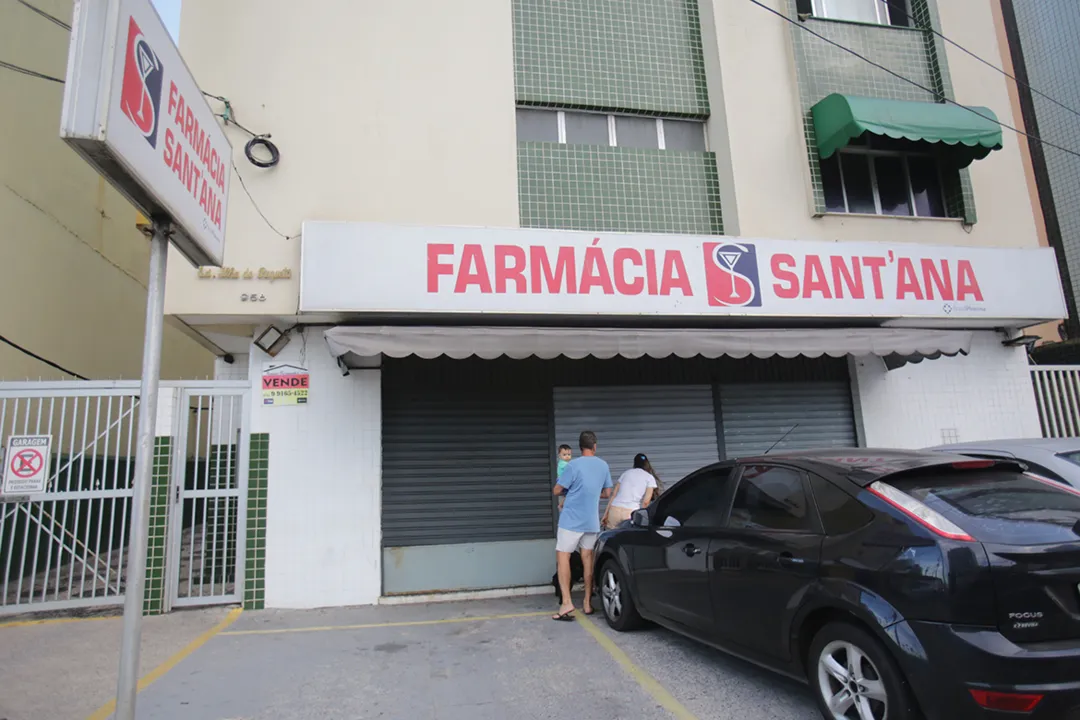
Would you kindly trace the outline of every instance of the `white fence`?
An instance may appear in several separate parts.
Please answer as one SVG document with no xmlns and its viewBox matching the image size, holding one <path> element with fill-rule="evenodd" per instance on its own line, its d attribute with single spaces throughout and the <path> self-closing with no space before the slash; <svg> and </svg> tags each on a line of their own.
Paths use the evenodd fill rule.
<svg viewBox="0 0 1080 720">
<path fill-rule="evenodd" d="M 0 439 L 5 443 L 11 435 L 46 435 L 52 437 L 44 491 L 23 495 L 0 495 L 0 615 L 123 604 L 126 586 L 127 548 L 130 537 L 136 437 L 139 419 L 139 381 L 79 382 L 0 383 Z M 249 387 L 246 382 L 162 383 L 163 398 L 172 393 L 171 403 L 159 401 L 158 434 L 171 436 L 171 476 L 155 495 L 160 506 L 151 510 L 153 542 L 160 545 L 160 564 L 154 568 L 157 608 L 235 602 L 242 596 L 247 494 Z"/>
<path fill-rule="evenodd" d="M 1033 386 L 1039 413 L 1043 437 L 1051 438 L 1080 436 L 1080 366 L 1032 366 L 1031 371 Z"/>
</svg>

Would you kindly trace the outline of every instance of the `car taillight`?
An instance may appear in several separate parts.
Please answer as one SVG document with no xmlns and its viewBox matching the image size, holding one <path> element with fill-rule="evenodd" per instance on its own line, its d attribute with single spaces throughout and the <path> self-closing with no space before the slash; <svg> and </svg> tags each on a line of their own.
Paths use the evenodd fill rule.
<svg viewBox="0 0 1080 720">
<path fill-rule="evenodd" d="M 972 537 L 962 529 L 936 511 L 915 498 L 883 482 L 879 481 L 871 484 L 867 489 L 873 494 L 918 522 L 936 534 L 945 538 L 962 541 L 975 541 Z"/>
<path fill-rule="evenodd" d="M 977 704 L 984 708 L 988 709 L 1008 712 L 1029 713 L 1033 711 L 1043 698 L 1041 694 L 1025 694 L 998 692 L 971 688 L 970 692 Z"/>
</svg>

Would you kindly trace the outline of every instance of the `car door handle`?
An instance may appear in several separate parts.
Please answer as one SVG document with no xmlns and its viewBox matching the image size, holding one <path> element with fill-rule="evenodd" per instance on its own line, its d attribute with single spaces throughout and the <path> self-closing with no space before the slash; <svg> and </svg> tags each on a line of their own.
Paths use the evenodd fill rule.
<svg viewBox="0 0 1080 720">
<path fill-rule="evenodd" d="M 689 544 L 683 547 L 683 551 L 688 557 L 692 557 L 698 555 L 702 552 L 700 548 L 698 548 L 692 544 Z"/>
<path fill-rule="evenodd" d="M 794 557 L 792 553 L 788 552 L 782 552 L 777 557 L 777 563 L 782 567 L 798 567 L 805 564 L 805 559 Z"/>
</svg>

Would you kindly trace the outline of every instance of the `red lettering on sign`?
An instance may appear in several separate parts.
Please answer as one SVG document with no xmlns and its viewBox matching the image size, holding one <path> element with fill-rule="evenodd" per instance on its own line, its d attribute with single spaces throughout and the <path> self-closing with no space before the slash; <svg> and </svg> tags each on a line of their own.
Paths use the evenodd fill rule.
<svg viewBox="0 0 1080 720">
<path fill-rule="evenodd" d="M 983 296 L 970 261 L 966 260 L 959 260 L 958 265 L 957 300 L 963 300 L 970 294 L 975 301 L 983 302 Z"/>
<path fill-rule="evenodd" d="M 657 267 L 655 250 L 649 249 L 645 251 L 646 263 L 646 271 L 647 293 L 653 296 L 657 295 L 658 291 L 657 284 Z"/>
<path fill-rule="evenodd" d="M 669 250 L 665 252 L 663 274 L 661 281 L 660 294 L 664 296 L 670 295 L 673 290 L 678 290 L 685 298 L 693 295 L 687 271 L 680 250 Z"/>
<path fill-rule="evenodd" d="M 495 250 L 495 293 L 506 293 L 508 283 L 513 280 L 515 287 L 515 291 L 519 293 L 525 293 L 529 290 L 525 274 L 526 258 L 525 250 L 519 246 L 507 245 L 496 245 Z"/>
<path fill-rule="evenodd" d="M 427 287 L 429 293 L 437 293 L 439 290 L 439 277 L 443 275 L 453 275 L 454 268 L 452 264 L 444 263 L 440 261 L 443 256 L 452 255 L 455 247 L 451 244 L 428 244 L 427 249 L 428 280 Z"/>
<path fill-rule="evenodd" d="M 883 257 L 863 257 L 862 261 L 865 266 L 870 269 L 874 292 L 874 298 L 880 300 L 884 299 L 884 294 L 881 273 L 882 268 L 886 265 L 886 259 Z"/>
<path fill-rule="evenodd" d="M 545 292 L 552 294 L 574 294 L 577 290 L 575 254 L 573 247 L 562 247 L 558 248 L 554 271 L 548 259 L 547 249 L 542 246 L 530 246 L 530 253 L 532 291 L 533 295 Z"/>
<path fill-rule="evenodd" d="M 777 253 L 771 257 L 771 268 L 773 276 L 778 282 L 773 285 L 774 292 L 780 299 L 793 299 L 799 296 L 799 280 L 797 275 L 787 268 L 794 268 L 796 264 L 794 257 L 789 254 Z"/>
<path fill-rule="evenodd" d="M 310 375 L 280 375 L 264 376 L 262 380 L 262 386 L 264 390 L 277 389 L 308 389 Z"/>
<path fill-rule="evenodd" d="M 596 246 L 601 238 L 595 238 L 592 246 L 585 248 L 584 263 L 581 280 L 579 284 L 579 294 L 589 294 L 594 286 L 601 288 L 604 294 L 614 294 L 614 289 L 611 280 L 608 266 L 602 250 Z"/>
<path fill-rule="evenodd" d="M 923 293 L 918 281 L 913 264 L 910 258 L 902 257 L 898 259 L 898 266 L 896 297 L 899 300 L 906 299 L 908 293 L 912 295 L 914 299 L 920 300 L 924 299 Z"/>
<path fill-rule="evenodd" d="M 477 244 L 466 244 L 463 248 L 462 256 L 454 292 L 458 294 L 466 292 L 470 285 L 475 285 L 479 288 L 481 293 L 491 293 L 492 289 L 487 267 L 481 246 Z"/>
<path fill-rule="evenodd" d="M 812 298 L 815 292 L 820 293 L 822 298 L 827 299 L 831 299 L 832 295 L 820 257 L 813 255 L 809 255 L 806 259 L 806 263 L 804 271 L 803 288 L 802 298 Z"/>
<path fill-rule="evenodd" d="M 954 300 L 953 283 L 947 259 L 941 260 L 941 271 L 939 275 L 937 263 L 930 259 L 922 259 L 921 264 L 923 276 L 923 284 L 925 288 L 926 299 L 930 300 L 937 299 L 948 301 Z M 935 298 L 935 287 L 939 297 Z"/>
<path fill-rule="evenodd" d="M 625 295 L 639 295 L 644 289 L 645 279 L 639 276 L 628 279 L 626 264 L 629 263 L 638 268 L 642 267 L 643 262 L 640 252 L 631 248 L 618 248 L 614 254 L 614 280 L 615 286 L 619 293 Z"/>
<path fill-rule="evenodd" d="M 840 299 L 845 297 L 845 286 L 849 296 L 853 299 L 864 299 L 865 295 L 861 263 L 858 257 L 850 258 L 851 265 L 850 272 L 845 258 L 838 256 L 830 256 L 830 262 L 836 298 Z"/>
</svg>

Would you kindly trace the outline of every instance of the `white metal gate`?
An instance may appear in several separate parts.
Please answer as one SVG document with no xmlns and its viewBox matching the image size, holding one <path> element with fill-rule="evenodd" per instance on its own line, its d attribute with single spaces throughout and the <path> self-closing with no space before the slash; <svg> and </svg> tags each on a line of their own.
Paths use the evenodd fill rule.
<svg viewBox="0 0 1080 720">
<path fill-rule="evenodd" d="M 233 383 L 218 382 L 202 387 L 186 387 L 178 401 L 177 433 L 170 493 L 169 591 L 167 607 L 233 603 L 241 601 L 243 593 L 249 450 L 249 385 L 246 381 Z"/>
<path fill-rule="evenodd" d="M 52 439 L 45 493 L 0 499 L 0 614 L 119 604 L 123 602 L 128 539 L 130 532 L 132 487 L 139 402 L 139 382 L 0 383 L 0 440 L 13 435 L 50 435 Z"/>
<path fill-rule="evenodd" d="M 1043 436 L 1048 438 L 1080 436 L 1080 366 L 1038 366 L 1030 368 Z"/>
</svg>

